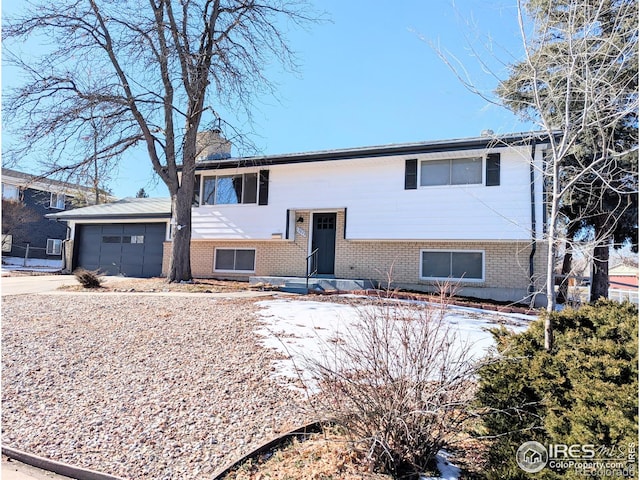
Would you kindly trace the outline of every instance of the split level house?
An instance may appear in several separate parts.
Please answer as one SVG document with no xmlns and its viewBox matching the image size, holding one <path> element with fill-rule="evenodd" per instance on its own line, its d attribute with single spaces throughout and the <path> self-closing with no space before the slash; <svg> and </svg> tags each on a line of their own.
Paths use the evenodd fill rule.
<svg viewBox="0 0 640 480">
<path fill-rule="evenodd" d="M 429 291 L 447 286 L 459 295 L 507 301 L 543 302 L 546 256 L 546 247 L 543 239 L 544 217 L 542 164 L 546 144 L 543 136 L 530 133 L 366 147 L 267 156 L 232 158 L 229 143 L 215 131 L 201 133 L 192 214 L 192 274 L 198 278 L 227 278 L 271 282 L 283 277 L 339 279 L 359 279 L 369 284 Z M 112 205 L 112 213 L 72 211 L 52 215 L 69 221 L 76 265 L 103 267 L 132 260 L 144 263 L 147 230 L 153 228 L 153 262 L 158 265 L 153 274 L 167 271 L 171 249 L 172 222 L 168 200 L 163 204 L 127 199 Z M 158 248 L 164 252 L 159 262 Z"/>
<path fill-rule="evenodd" d="M 60 261 L 63 255 L 63 243 L 67 236 L 67 225 L 63 222 L 53 221 L 45 215 L 84 206 L 94 202 L 94 189 L 85 186 L 51 179 L 2 167 L 1 173 L 3 216 L 2 229 L 2 251 L 3 259 L 13 258 L 22 259 L 23 263 L 34 263 L 35 259 L 41 260 Z M 104 200 L 112 199 L 106 193 L 100 192 Z"/>
</svg>

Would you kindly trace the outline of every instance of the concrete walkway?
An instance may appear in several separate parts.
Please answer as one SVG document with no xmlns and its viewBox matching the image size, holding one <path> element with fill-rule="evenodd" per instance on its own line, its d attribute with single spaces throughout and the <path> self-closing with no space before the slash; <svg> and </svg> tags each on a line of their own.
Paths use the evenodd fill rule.
<svg viewBox="0 0 640 480">
<path fill-rule="evenodd" d="M 41 293 L 51 292 L 64 285 L 79 285 L 74 275 L 20 275 L 22 276 L 2 277 L 0 280 L 0 291 L 2 296 L 11 295 L 17 295 Z M 132 278 L 113 276 L 105 276 L 103 281 L 107 284 L 125 280 L 129 280 Z"/>
<path fill-rule="evenodd" d="M 3 480 L 69 480 L 69 477 L 57 475 L 57 474 L 44 470 L 39 469 L 23 463 L 13 460 L 9 460 L 3 456 L 0 477 Z"/>
</svg>

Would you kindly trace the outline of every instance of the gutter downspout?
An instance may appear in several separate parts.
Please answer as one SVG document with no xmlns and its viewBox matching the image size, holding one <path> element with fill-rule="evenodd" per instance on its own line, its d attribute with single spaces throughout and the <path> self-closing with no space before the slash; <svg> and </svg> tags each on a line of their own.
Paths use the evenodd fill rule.
<svg viewBox="0 0 640 480">
<path fill-rule="evenodd" d="M 531 214 L 531 250 L 529 260 L 529 284 L 528 291 L 532 304 L 535 302 L 534 293 L 535 295 L 535 264 L 534 260 L 537 248 L 537 239 L 536 235 L 537 231 L 536 216 L 535 189 L 535 172 L 534 168 L 536 145 L 535 140 L 532 140 L 531 149 L 530 176 L 530 192 Z"/>
<path fill-rule="evenodd" d="M 65 222 L 65 226 L 67 231 L 65 240 L 62 243 L 61 254 L 62 252 L 62 258 L 61 273 L 71 273 L 71 269 L 67 270 L 67 257 L 66 253 L 68 244 L 70 237 L 71 229 L 68 223 L 69 222 Z M 61 222 L 65 220 L 56 219 L 56 222 Z"/>
</svg>

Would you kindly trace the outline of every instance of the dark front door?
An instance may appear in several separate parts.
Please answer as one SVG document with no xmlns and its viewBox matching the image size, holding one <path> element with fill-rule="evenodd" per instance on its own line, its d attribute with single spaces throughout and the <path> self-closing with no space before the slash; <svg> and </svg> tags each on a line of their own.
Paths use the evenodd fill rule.
<svg viewBox="0 0 640 480">
<path fill-rule="evenodd" d="M 335 251 L 336 229 L 336 213 L 315 213 L 313 216 L 312 251 L 318 248 L 317 261 L 317 273 L 321 275 L 333 275 L 335 266 Z"/>
</svg>

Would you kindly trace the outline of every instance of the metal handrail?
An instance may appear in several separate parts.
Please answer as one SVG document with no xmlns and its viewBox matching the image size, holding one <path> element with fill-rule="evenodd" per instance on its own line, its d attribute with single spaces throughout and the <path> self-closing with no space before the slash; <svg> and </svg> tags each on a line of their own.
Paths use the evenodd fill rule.
<svg viewBox="0 0 640 480">
<path fill-rule="evenodd" d="M 309 290 L 309 278 L 317 275 L 318 271 L 317 259 L 318 255 L 318 247 L 312 251 L 310 255 L 307 256 L 306 261 L 307 262 L 306 269 L 306 289 Z M 311 258 L 311 263 L 314 267 L 311 267 L 310 262 Z"/>
</svg>

